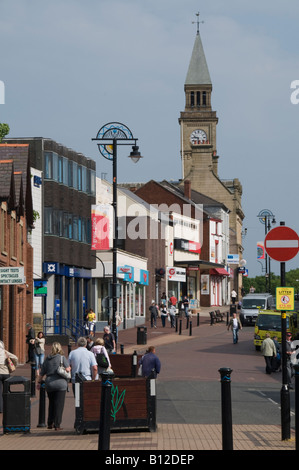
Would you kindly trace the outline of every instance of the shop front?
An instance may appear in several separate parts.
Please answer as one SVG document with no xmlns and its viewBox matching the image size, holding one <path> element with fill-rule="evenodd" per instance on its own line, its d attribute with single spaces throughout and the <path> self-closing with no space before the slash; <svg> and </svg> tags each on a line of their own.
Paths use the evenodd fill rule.
<svg viewBox="0 0 299 470">
<path fill-rule="evenodd" d="M 223 265 L 202 260 L 197 261 L 183 261 L 175 263 L 186 268 L 187 275 L 186 282 L 186 294 L 182 291 L 184 295 L 188 295 L 189 300 L 194 298 L 193 303 L 198 305 L 194 308 L 202 306 L 206 307 L 226 305 L 228 300 L 229 280 L 229 274 Z M 195 291 L 195 297 L 193 294 Z"/>
<path fill-rule="evenodd" d="M 119 327 L 124 329 L 133 327 L 137 325 L 145 323 L 146 307 L 146 289 L 149 284 L 149 273 L 147 269 L 147 259 L 127 253 L 119 250 L 117 258 L 118 262 L 117 267 L 117 280 L 118 284 L 117 293 L 117 314 L 121 320 Z M 95 312 L 97 316 L 96 328 L 100 332 L 106 324 L 110 322 L 112 311 L 112 294 L 111 289 L 113 272 L 111 252 L 98 252 L 97 259 L 97 265 L 92 274 L 93 278 L 93 292 L 95 307 Z"/>
<path fill-rule="evenodd" d="M 85 310 L 91 306 L 90 302 L 91 298 L 91 270 L 71 266 L 67 266 L 56 262 L 50 263 L 44 262 L 43 267 L 44 281 L 46 281 L 47 294 L 44 297 L 44 315 L 43 324 L 45 333 L 66 334 L 80 334 L 83 327 Z"/>
</svg>

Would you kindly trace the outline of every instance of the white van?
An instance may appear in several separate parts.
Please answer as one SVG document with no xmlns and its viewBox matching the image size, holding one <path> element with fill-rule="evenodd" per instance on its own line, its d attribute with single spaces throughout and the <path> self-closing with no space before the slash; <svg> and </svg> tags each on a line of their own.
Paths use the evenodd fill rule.
<svg viewBox="0 0 299 470">
<path fill-rule="evenodd" d="M 265 293 L 258 294 L 254 293 L 255 294 L 249 294 L 243 297 L 241 306 L 240 315 L 240 319 L 242 326 L 244 325 L 255 324 L 259 311 L 260 310 L 268 310 L 272 309 L 273 303 L 273 298 L 271 294 Z"/>
</svg>

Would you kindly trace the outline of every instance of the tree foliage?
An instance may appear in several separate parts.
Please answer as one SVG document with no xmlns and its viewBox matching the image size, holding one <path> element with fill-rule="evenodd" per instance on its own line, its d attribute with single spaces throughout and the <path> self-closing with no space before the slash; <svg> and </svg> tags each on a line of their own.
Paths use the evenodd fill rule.
<svg viewBox="0 0 299 470">
<path fill-rule="evenodd" d="M 265 276 L 256 276 L 255 278 L 251 278 L 243 277 L 243 286 L 247 294 L 251 286 L 255 287 L 255 293 L 261 293 L 266 292 L 266 280 Z M 299 268 L 286 272 L 286 287 L 294 287 L 295 293 L 299 293 Z M 281 280 L 280 276 L 271 273 L 270 279 L 271 287 L 271 294 L 275 296 L 276 292 L 276 287 L 281 287 Z M 269 284 L 267 281 L 267 285 Z"/>
<path fill-rule="evenodd" d="M 0 123 L 0 143 L 2 142 L 5 136 L 9 134 L 10 128 L 8 124 L 4 123 Z"/>
</svg>

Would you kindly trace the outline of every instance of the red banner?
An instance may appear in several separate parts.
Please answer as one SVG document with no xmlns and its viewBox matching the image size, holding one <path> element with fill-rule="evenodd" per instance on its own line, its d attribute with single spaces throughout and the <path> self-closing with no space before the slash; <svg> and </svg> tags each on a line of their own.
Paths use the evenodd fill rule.
<svg viewBox="0 0 299 470">
<path fill-rule="evenodd" d="M 92 205 L 91 218 L 92 231 L 91 250 L 110 250 L 110 224 L 109 213 L 111 209 L 111 205 Z"/>
</svg>

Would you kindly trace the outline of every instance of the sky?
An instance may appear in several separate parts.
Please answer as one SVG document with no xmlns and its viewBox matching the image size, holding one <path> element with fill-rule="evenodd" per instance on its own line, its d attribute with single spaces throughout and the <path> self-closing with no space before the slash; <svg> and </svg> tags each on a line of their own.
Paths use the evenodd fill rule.
<svg viewBox="0 0 299 470">
<path fill-rule="evenodd" d="M 180 135 L 178 120 L 185 103 L 184 84 L 196 34 L 196 13 L 200 12 L 200 32 L 213 86 L 212 105 L 218 116 L 217 134 L 218 172 L 221 179 L 239 178 L 243 188 L 242 205 L 245 214 L 244 227 L 248 231 L 243 241 L 246 266 L 250 277 L 263 274 L 263 265 L 257 261 L 256 243 L 265 239 L 265 228 L 257 216 L 263 210 L 269 210 L 275 215 L 276 227 L 282 221 L 299 234 L 298 182 L 299 168 L 299 99 L 299 66 L 298 31 L 299 3 L 295 0 L 276 1 L 204 0 L 200 2 L 192 0 L 58 0 L 43 3 L 39 0 L 0 0 L 0 43 L 1 49 L 0 72 L 0 120 L 10 125 L 10 137 L 41 137 L 50 138 L 95 160 L 98 176 L 104 175 L 109 182 L 112 177 L 112 165 L 99 154 L 96 142 L 92 140 L 103 125 L 110 122 L 120 122 L 129 127 L 138 142 L 143 159 L 135 165 L 128 158 L 131 148 L 125 146 L 118 150 L 118 182 L 131 182 L 168 179 L 176 181 L 181 178 Z M 286 264 L 286 271 L 299 267 L 298 255 Z M 280 262 L 272 261 L 271 270 L 276 274 L 280 274 Z"/>
</svg>

